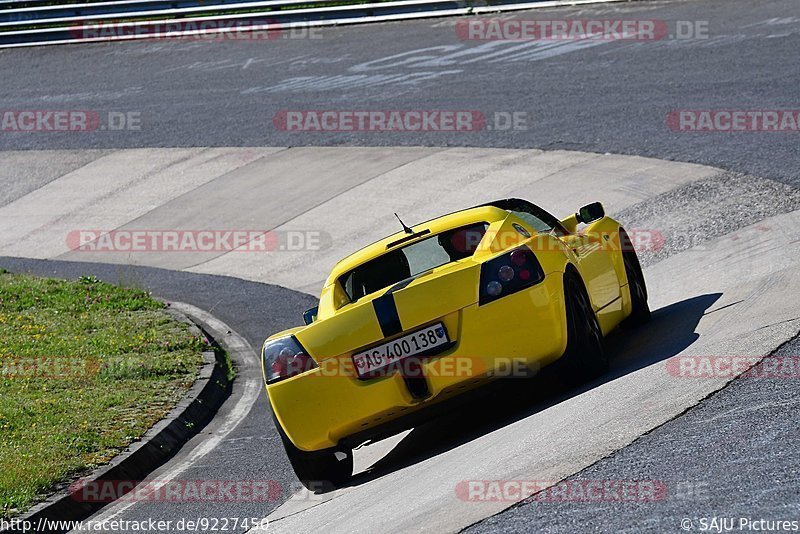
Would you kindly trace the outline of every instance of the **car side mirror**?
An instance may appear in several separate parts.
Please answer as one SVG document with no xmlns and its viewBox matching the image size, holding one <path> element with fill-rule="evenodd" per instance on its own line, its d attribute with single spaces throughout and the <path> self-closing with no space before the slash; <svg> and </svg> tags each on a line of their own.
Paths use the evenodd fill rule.
<svg viewBox="0 0 800 534">
<path fill-rule="evenodd" d="M 582 207 L 581 207 L 578 213 L 576 213 L 576 217 L 577 221 L 586 224 L 602 219 L 605 215 L 604 208 L 600 202 L 595 202 Z"/>
<path fill-rule="evenodd" d="M 306 325 L 310 325 L 316 320 L 318 312 L 318 305 L 312 308 L 307 310 L 303 313 L 303 318 Z"/>
</svg>

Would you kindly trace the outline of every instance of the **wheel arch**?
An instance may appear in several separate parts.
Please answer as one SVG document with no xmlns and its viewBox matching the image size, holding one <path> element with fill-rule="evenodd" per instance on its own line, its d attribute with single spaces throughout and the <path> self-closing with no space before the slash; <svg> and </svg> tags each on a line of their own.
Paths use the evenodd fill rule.
<svg viewBox="0 0 800 534">
<path fill-rule="evenodd" d="M 622 262 L 622 271 L 625 276 L 625 283 L 630 284 L 625 270 L 623 256 L 628 253 L 633 260 L 633 265 L 636 270 L 639 277 L 644 278 L 641 265 L 629 235 L 625 229 L 620 224 L 618 233 L 619 233 L 618 238 L 620 242 L 620 260 Z M 645 296 L 647 296 L 647 289 L 645 285 L 643 288 Z M 627 242 L 625 246 L 622 245 L 623 239 L 623 235 Z"/>
</svg>

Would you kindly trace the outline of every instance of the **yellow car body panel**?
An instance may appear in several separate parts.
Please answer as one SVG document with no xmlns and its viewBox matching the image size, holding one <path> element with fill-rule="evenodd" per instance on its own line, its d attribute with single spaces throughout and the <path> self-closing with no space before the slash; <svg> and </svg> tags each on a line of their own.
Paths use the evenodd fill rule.
<svg viewBox="0 0 800 534">
<path fill-rule="evenodd" d="M 511 365 L 523 362 L 532 372 L 559 359 L 567 348 L 567 334 L 564 274 L 571 264 L 581 275 L 604 335 L 613 330 L 631 311 L 631 300 L 621 253 L 618 222 L 606 216 L 578 232 L 568 219 L 563 222 L 568 234 L 538 233 L 530 224 L 510 211 L 493 206 L 482 206 L 447 215 L 415 226 L 414 233 L 429 231 L 416 237 L 401 232 L 361 249 L 338 263 L 325 283 L 314 323 L 272 335 L 265 344 L 292 334 L 319 367 L 266 385 L 275 418 L 287 437 L 299 450 L 314 451 L 331 448 L 352 437 L 369 436 L 371 430 L 449 399 L 506 373 Z M 396 288 L 382 289 L 351 303 L 339 280 L 344 274 L 385 253 L 399 240 L 408 240 L 401 246 L 480 221 L 489 226 L 472 256 L 428 270 Z M 450 344 L 441 352 L 419 361 L 428 392 L 424 399 L 414 397 L 400 372 L 372 378 L 359 378 L 353 365 L 353 354 L 438 323 L 442 323 Z M 539 283 L 489 302 L 480 302 L 481 269 L 486 262 L 522 245 L 532 250 L 544 276 Z M 402 331 L 386 336 L 376 312 L 376 300 L 391 292 Z"/>
</svg>

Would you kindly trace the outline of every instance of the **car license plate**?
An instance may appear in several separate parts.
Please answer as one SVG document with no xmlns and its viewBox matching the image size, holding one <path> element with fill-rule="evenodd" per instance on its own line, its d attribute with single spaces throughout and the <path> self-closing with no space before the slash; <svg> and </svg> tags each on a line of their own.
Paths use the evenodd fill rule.
<svg viewBox="0 0 800 534">
<path fill-rule="evenodd" d="M 408 357 L 425 353 L 449 343 L 449 339 L 442 323 L 438 323 L 433 325 L 355 354 L 352 357 L 359 378 L 373 374 L 377 371 L 390 366 Z"/>
</svg>

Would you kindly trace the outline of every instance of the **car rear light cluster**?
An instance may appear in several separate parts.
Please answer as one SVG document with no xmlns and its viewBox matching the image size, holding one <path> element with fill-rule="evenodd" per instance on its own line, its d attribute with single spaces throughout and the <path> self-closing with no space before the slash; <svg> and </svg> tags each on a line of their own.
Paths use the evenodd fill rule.
<svg viewBox="0 0 800 534">
<path fill-rule="evenodd" d="M 307 353 L 294 336 L 290 336 L 265 342 L 262 352 L 264 377 L 267 384 L 291 377 L 318 367 L 316 363 Z"/>
<path fill-rule="evenodd" d="M 527 246 L 523 246 L 486 262 L 482 265 L 480 287 L 479 304 L 485 304 L 536 284 L 544 279 L 542 268 L 534 254 Z"/>
</svg>

